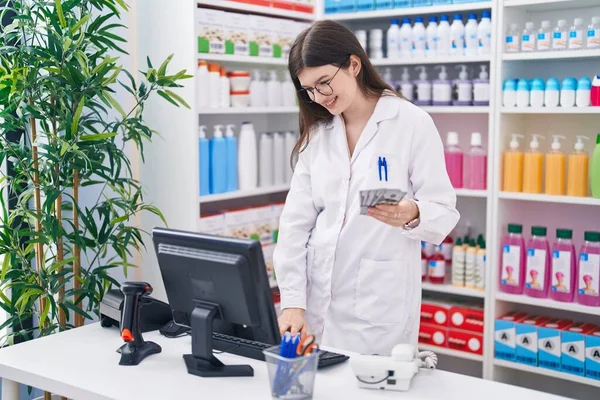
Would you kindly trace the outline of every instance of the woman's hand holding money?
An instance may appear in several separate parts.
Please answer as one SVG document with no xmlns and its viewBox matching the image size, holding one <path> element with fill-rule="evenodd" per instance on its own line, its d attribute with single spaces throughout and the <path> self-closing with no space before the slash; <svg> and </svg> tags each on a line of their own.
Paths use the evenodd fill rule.
<svg viewBox="0 0 600 400">
<path fill-rule="evenodd" d="M 404 198 L 396 205 L 389 205 L 381 204 L 368 208 L 368 215 L 380 221 L 395 227 L 402 227 L 409 222 L 419 218 L 419 209 L 415 201 Z"/>
</svg>

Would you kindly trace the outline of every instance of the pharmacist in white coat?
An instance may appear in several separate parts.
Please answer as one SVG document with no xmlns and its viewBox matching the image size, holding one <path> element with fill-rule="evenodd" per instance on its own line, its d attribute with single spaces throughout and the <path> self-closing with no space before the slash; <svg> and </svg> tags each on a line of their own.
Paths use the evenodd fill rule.
<svg viewBox="0 0 600 400">
<path fill-rule="evenodd" d="M 435 125 L 428 114 L 395 94 L 381 79 L 351 31 L 335 21 L 319 21 L 299 35 L 290 52 L 289 69 L 300 99 L 301 138 L 295 150 L 297 156 L 291 187 L 281 216 L 278 240 L 274 256 L 274 265 L 281 294 L 282 315 L 279 319 L 280 331 L 314 333 L 323 345 L 368 354 L 389 355 L 394 345 L 400 343 L 417 345 L 420 314 L 421 284 L 420 243 L 424 241 L 440 244 L 456 225 L 459 215 L 455 208 L 456 198 L 445 168 L 443 146 Z M 403 189 L 408 195 L 397 205 L 372 207 L 367 215 L 360 215 L 360 190 L 375 188 Z"/>
</svg>

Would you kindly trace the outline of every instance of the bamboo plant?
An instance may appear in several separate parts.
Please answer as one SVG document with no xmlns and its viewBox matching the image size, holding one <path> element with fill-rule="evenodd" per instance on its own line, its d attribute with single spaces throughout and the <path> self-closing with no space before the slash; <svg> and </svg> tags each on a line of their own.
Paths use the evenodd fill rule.
<svg viewBox="0 0 600 400">
<path fill-rule="evenodd" d="M 141 185 L 134 177 L 127 149 L 135 149 L 143 162 L 144 143 L 156 135 L 145 123 L 143 117 L 144 105 L 151 96 L 160 95 L 169 105 L 189 107 L 184 100 L 174 92 L 182 80 L 190 77 L 184 70 L 171 75 L 167 71 L 171 55 L 156 69 L 148 58 L 146 70 L 132 74 L 119 65 L 120 55 L 126 53 L 121 47 L 126 40 L 118 34 L 125 28 L 119 20 L 129 7 L 121 0 L 15 0 L 0 2 L 0 12 L 12 14 L 12 23 L 0 31 L 0 160 L 11 172 L 2 172 L 0 179 L 0 258 L 0 306 L 10 317 L 0 328 L 12 327 L 12 334 L 7 338 L 9 345 L 17 338 L 28 339 L 83 325 L 85 320 L 97 317 L 99 303 L 106 291 L 120 284 L 111 276 L 112 269 L 134 267 L 136 253 L 143 247 L 142 230 L 134 224 L 137 213 L 149 212 L 160 216 L 166 224 L 160 210 L 144 201 Z M 115 89 L 120 86 L 126 90 L 133 106 L 125 107 L 115 99 Z M 82 204 L 82 190 L 98 195 L 94 204 Z M 34 321 L 29 328 L 24 321 Z"/>
</svg>

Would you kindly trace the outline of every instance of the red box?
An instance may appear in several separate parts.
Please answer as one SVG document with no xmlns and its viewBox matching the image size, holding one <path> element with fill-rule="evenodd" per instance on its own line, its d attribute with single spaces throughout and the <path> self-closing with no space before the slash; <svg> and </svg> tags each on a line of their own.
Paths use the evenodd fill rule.
<svg viewBox="0 0 600 400">
<path fill-rule="evenodd" d="M 450 328 L 454 328 L 471 332 L 482 333 L 484 332 L 484 312 L 482 308 L 453 306 L 450 310 L 449 315 Z"/>
<path fill-rule="evenodd" d="M 269 7 L 271 6 L 271 0 L 231 0 L 231 1 L 253 5 Z"/>
<path fill-rule="evenodd" d="M 420 317 L 421 323 L 437 325 L 447 327 L 449 324 L 449 312 L 452 306 L 448 304 L 434 302 L 430 301 L 426 301 L 421 303 L 421 312 Z"/>
<path fill-rule="evenodd" d="M 483 355 L 483 335 L 478 333 L 472 332 L 453 329 L 449 329 L 448 336 L 448 347 L 452 349 L 469 353 L 474 354 Z"/>
<path fill-rule="evenodd" d="M 444 327 L 436 325 L 426 324 L 421 323 L 419 331 L 419 343 L 426 344 L 434 346 L 443 347 L 447 347 L 448 329 Z"/>
<path fill-rule="evenodd" d="M 294 6 L 295 11 L 306 13 L 313 13 L 314 9 L 314 7 L 312 4 L 302 3 L 298 3 L 296 2 Z"/>
<path fill-rule="evenodd" d="M 289 0 L 272 0 L 272 7 L 279 9 L 288 10 L 292 11 L 295 9 L 294 2 L 293 2 Z"/>
</svg>

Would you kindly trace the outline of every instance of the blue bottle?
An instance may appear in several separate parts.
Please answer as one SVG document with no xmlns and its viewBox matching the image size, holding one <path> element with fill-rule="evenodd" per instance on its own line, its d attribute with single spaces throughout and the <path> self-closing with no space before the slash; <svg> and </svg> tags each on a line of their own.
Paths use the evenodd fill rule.
<svg viewBox="0 0 600 400">
<path fill-rule="evenodd" d="M 199 138 L 198 142 L 199 160 L 199 180 L 200 196 L 202 196 L 210 194 L 210 163 L 209 142 L 206 136 L 205 129 L 206 131 L 206 126 L 199 126 Z"/>
<path fill-rule="evenodd" d="M 237 139 L 234 135 L 233 129 L 235 125 L 231 124 L 226 126 L 226 132 L 225 136 L 226 150 L 227 155 L 226 159 L 227 165 L 227 186 L 226 190 L 229 192 L 238 190 L 238 150 Z"/>
<path fill-rule="evenodd" d="M 222 131 L 222 125 L 215 125 L 215 129 L 213 137 L 210 141 L 210 154 L 211 194 L 217 194 L 226 192 L 227 188 L 227 160 L 226 143 Z"/>
</svg>

